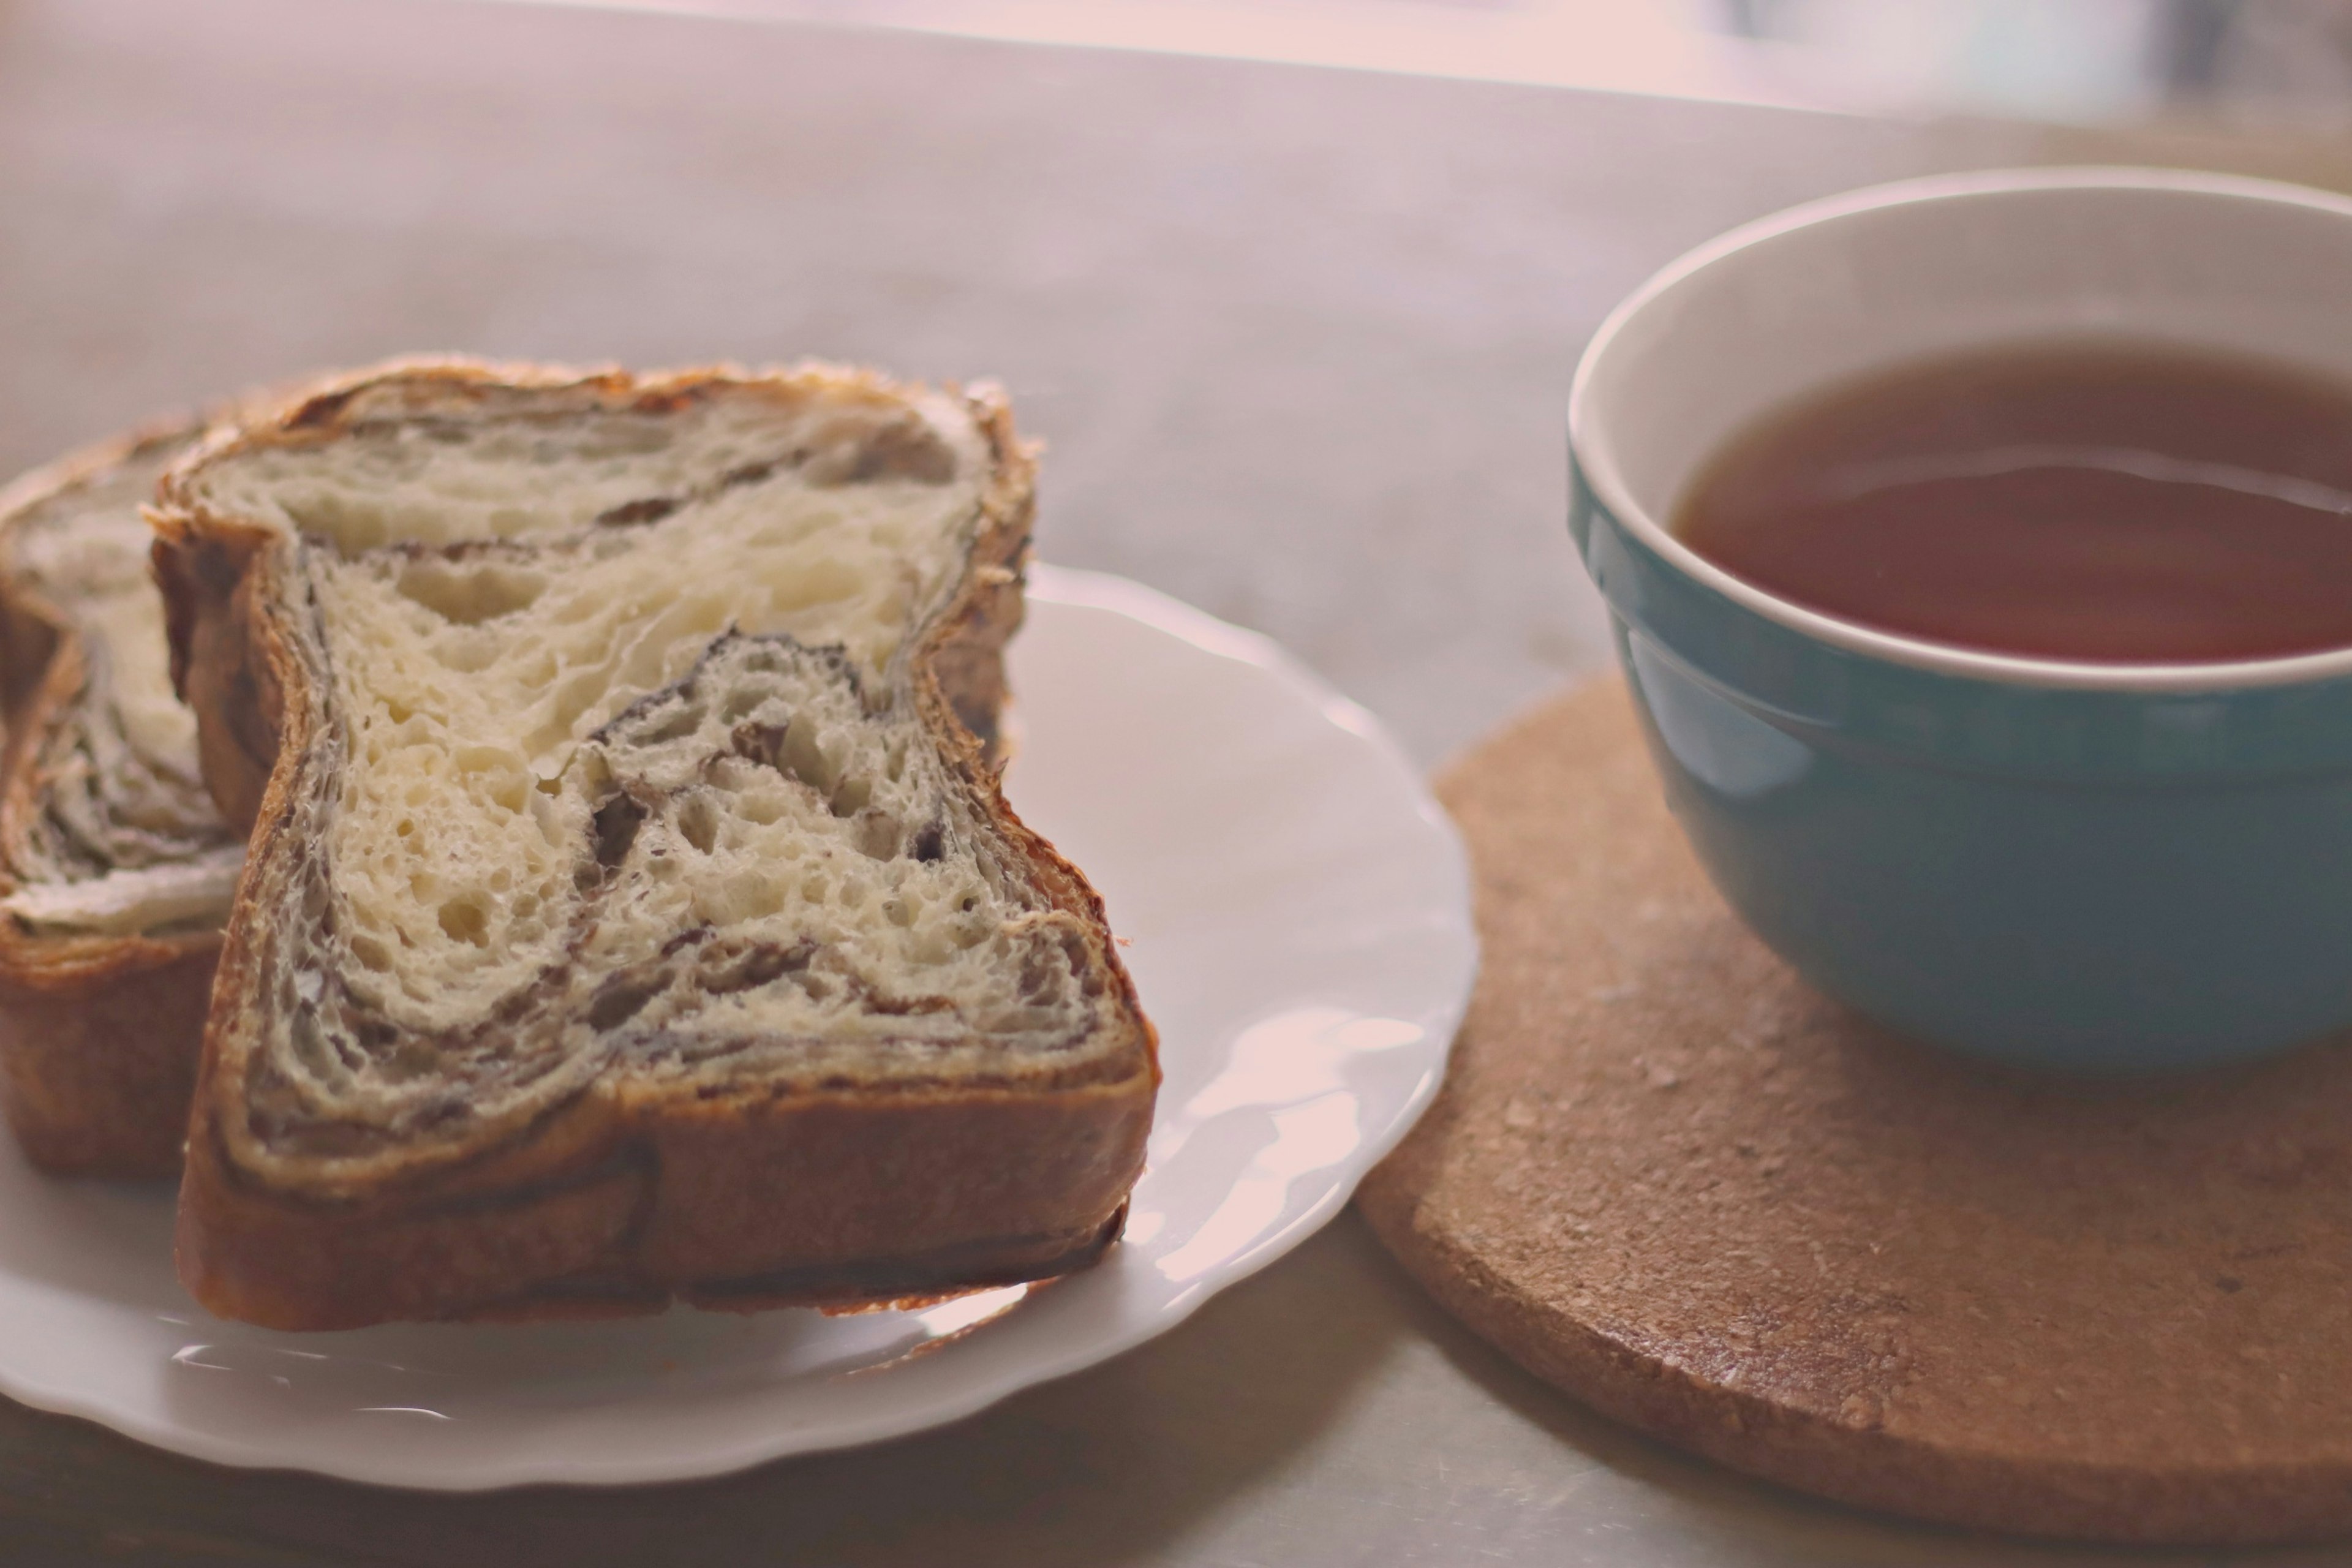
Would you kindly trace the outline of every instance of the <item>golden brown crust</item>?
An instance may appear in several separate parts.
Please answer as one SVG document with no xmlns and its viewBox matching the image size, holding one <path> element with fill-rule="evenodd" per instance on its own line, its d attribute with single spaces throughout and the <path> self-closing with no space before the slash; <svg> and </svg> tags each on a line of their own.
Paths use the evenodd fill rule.
<svg viewBox="0 0 2352 1568">
<path fill-rule="evenodd" d="M 109 950 L 95 962 L 68 961 L 44 943 L 11 939 L 0 948 L 0 1099 L 19 1144 L 35 1165 L 55 1173 L 118 1177 L 168 1176 L 179 1171 L 202 1030 L 220 943 L 216 933 L 158 942 L 138 938 L 92 939 L 86 945 Z"/>
<path fill-rule="evenodd" d="M 258 812 L 275 759 L 280 695 L 272 673 L 274 666 L 258 649 L 259 618 L 247 616 L 247 566 L 263 542 L 262 537 L 205 537 L 179 545 L 160 537 L 153 550 L 155 576 L 165 601 L 174 687 L 184 702 L 213 721 L 199 724 L 200 761 L 206 784 L 226 821 L 235 829 L 248 831 Z"/>
<path fill-rule="evenodd" d="M 985 521 L 962 593 L 916 651 L 916 700 L 932 733 L 951 737 L 950 758 L 1054 905 L 1083 917 L 1133 1047 L 1116 1079 L 1036 1089 L 929 1086 L 781 1095 L 757 1085 L 720 1093 L 629 1080 L 601 1082 L 487 1152 L 340 1197 L 266 1188 L 235 1157 L 245 1058 L 236 1044 L 254 1030 L 257 900 L 241 897 L 232 916 L 201 1069 L 176 1242 L 183 1280 L 215 1312 L 283 1328 L 340 1328 L 397 1318 L 572 1316 L 583 1309 L 650 1310 L 677 1296 L 782 1303 L 973 1287 L 1054 1272 L 1097 1254 L 1141 1165 L 1158 1076 L 1153 1037 L 1109 940 L 1098 896 L 1004 805 L 982 742 L 956 715 L 992 717 L 1003 688 L 1001 647 L 1018 622 L 1019 575 L 1029 541 L 1033 468 L 999 395 L 978 388 L 967 397 L 998 459 L 982 503 Z M 183 481 L 201 455 L 167 479 L 158 521 L 158 572 L 171 603 L 176 679 L 206 731 L 205 763 L 226 813 L 254 818 L 248 879 L 287 852 L 297 769 L 318 713 L 278 583 L 287 550 L 277 537 L 205 512 Z M 409 377 L 433 391 L 493 382 L 557 387 L 578 378 L 602 394 L 656 403 L 745 378 L 729 370 L 635 379 L 445 362 L 367 372 L 214 446 L 332 439 L 353 396 Z M 854 385 L 885 385 L 861 373 L 818 372 Z M 925 1270 L 924 1259 L 953 1258 L 952 1276 Z"/>
<path fill-rule="evenodd" d="M 219 934 L 204 931 L 162 937 L 34 934 L 0 915 L 0 1103 L 20 1144 L 36 1165 L 56 1173 L 159 1177 L 177 1172 Z M 19 842 L 40 808 L 39 763 L 43 738 L 84 686 L 84 653 L 71 617 L 0 568 L 0 710 L 5 714 L 5 742 L 0 746 L 0 842 Z M 0 540 L 37 506 L 163 446 L 187 444 L 202 426 L 173 419 L 75 453 L 0 490 Z M 0 897 L 15 889 L 0 861 Z"/>
<path fill-rule="evenodd" d="M 1117 1214 L 1140 1165 L 1154 1086 L 1142 1080 L 1048 1096 L 982 1092 L 907 1097 L 807 1096 L 754 1108 L 666 1100 L 608 1110 L 610 1135 L 524 1187 L 425 1195 L 407 1190 L 342 1206 L 259 1191 L 227 1167 L 217 1139 L 194 1139 L 182 1191 L 177 1251 L 185 1284 L 214 1312 L 281 1329 L 337 1329 L 394 1319 L 471 1316 L 487 1306 L 505 1319 L 572 1313 L 585 1300 L 656 1310 L 676 1295 L 703 1301 L 811 1304 L 1003 1283 L 1058 1271 Z"/>
</svg>

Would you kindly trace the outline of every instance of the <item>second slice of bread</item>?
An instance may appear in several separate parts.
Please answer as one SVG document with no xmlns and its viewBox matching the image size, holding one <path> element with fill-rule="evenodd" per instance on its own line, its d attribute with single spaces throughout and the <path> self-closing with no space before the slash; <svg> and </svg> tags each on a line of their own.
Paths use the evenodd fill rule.
<svg viewBox="0 0 2352 1568">
<path fill-rule="evenodd" d="M 214 1311 L 286 1328 L 338 1328 L 386 1319 L 650 1308 L 678 1295 L 717 1304 L 867 1300 L 1033 1279 L 1090 1262 L 1112 1238 L 1140 1161 L 1158 1077 L 1152 1041 L 1091 889 L 1004 805 L 988 759 L 1030 521 L 1030 466 L 1001 403 L 833 370 L 635 378 L 436 363 L 362 374 L 219 442 L 168 479 L 156 519 L 181 683 L 200 718 L 207 778 L 232 819 L 253 818 L 252 861 L 229 930 L 193 1116 L 178 1246 L 182 1278 Z"/>
<path fill-rule="evenodd" d="M 149 573 L 151 531 L 140 514 L 160 474 L 202 431 L 194 423 L 168 425 L 81 452 L 19 480 L 0 496 L 0 660 L 5 662 L 6 745 L 0 756 L 0 1087 L 16 1139 L 34 1163 L 52 1172 L 113 1176 L 167 1174 L 177 1170 L 211 980 L 242 854 L 242 839 L 222 824 L 197 774 L 194 721 L 171 690 L 162 603 Z"/>
</svg>

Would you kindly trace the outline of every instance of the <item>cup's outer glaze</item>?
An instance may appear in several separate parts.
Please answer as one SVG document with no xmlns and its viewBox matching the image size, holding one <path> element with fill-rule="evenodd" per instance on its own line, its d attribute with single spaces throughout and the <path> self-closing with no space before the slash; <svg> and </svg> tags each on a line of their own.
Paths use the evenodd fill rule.
<svg viewBox="0 0 2352 1568">
<path fill-rule="evenodd" d="M 1579 531 L 1613 606 L 1618 650 L 1670 803 L 1712 879 L 1751 928 L 1819 988 L 1904 1034 L 2015 1063 L 2092 1073 L 2196 1066 L 2268 1052 L 2352 1024 L 2352 769 L 2335 752 L 2352 728 L 2352 689 L 2268 691 L 2086 702 L 2077 694 L 1969 683 L 1801 644 L 1721 600 L 1701 654 L 1718 670 L 1761 672 L 1753 684 L 1710 671 L 1675 645 L 1676 616 L 1647 616 L 1624 578 L 1642 550 L 1579 485 Z M 2299 722 L 2328 706 L 2333 722 Z"/>
<path fill-rule="evenodd" d="M 1712 879 L 1755 931 L 1819 988 L 1904 1034 L 2017 1064 L 2099 1074 L 2194 1067 L 2252 1057 L 2352 1026 L 2352 660 L 2336 657 L 2166 673 L 1956 655 L 1835 625 L 1780 605 L 1698 563 L 1648 516 L 1630 521 L 1606 419 L 1587 405 L 1572 439 L 1572 532 L 1614 616 L 1617 647 L 1670 803 Z M 1675 334 L 1603 333 L 1650 353 L 1705 352 Z M 2094 190 L 2141 176 L 2082 171 Z M 2053 175 L 2016 176 L 2046 204 Z M 2338 217 L 2352 258 L 2352 208 Z M 2243 184 L 2221 183 L 2231 200 L 2251 199 Z M 1705 265 L 1738 265 L 1736 247 Z M 1578 395 L 1591 399 L 1591 356 Z"/>
</svg>

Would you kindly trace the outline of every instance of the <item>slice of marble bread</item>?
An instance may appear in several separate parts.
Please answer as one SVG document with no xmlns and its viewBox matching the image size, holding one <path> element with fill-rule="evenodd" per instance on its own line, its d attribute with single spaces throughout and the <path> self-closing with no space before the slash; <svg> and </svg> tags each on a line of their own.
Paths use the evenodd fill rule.
<svg viewBox="0 0 2352 1568">
<path fill-rule="evenodd" d="M 208 782 L 232 821 L 252 818 L 251 865 L 230 923 L 192 1117 L 176 1248 L 183 1280 L 214 1312 L 283 1328 L 334 1328 L 396 1319 L 650 1310 L 677 1296 L 717 1306 L 873 1301 L 1043 1278 L 1089 1263 L 1113 1240 L 1141 1161 L 1158 1078 L 1153 1037 L 1086 880 L 1006 807 L 987 750 L 1003 695 L 1002 647 L 1018 623 L 1034 468 L 997 395 L 936 392 L 835 368 L 636 377 L 429 362 L 366 372 L 217 440 L 167 478 L 154 515 L 181 687 L 199 715 Z"/>
<path fill-rule="evenodd" d="M 25 477 L 0 494 L 0 709 L 5 709 L 6 745 L 0 752 L 0 1102 L 27 1158 L 50 1172 L 118 1176 L 169 1174 L 178 1169 L 211 981 L 244 847 L 219 818 L 198 774 L 195 721 L 172 691 L 163 603 L 150 573 L 151 531 L 140 513 L 162 472 L 200 433 L 200 425 L 172 424 L 87 450 Z"/>
</svg>

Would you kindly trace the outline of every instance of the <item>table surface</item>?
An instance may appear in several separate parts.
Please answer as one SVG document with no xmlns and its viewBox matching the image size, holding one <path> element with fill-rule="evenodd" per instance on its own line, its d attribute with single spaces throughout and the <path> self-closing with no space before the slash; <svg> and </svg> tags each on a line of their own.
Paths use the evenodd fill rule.
<svg viewBox="0 0 2352 1568">
<path fill-rule="evenodd" d="M 1561 411 L 1577 352 L 1610 305 L 1656 265 L 1727 226 L 1816 194 L 1931 170 L 2116 154 L 2116 143 L 2014 125 L 1924 124 L 1304 68 L 1010 46 L 868 31 L 424 0 L 0 0 L 0 468 L 16 468 L 151 413 L 302 369 L 422 349 L 649 364 L 825 356 L 1009 384 L 1024 427 L 1049 444 L 1040 542 L 1051 560 L 1127 574 L 1278 638 L 1389 721 L 1431 766 L 1532 700 L 1605 665 L 1601 613 L 1565 542 Z M 1593 1415 L 1521 1373 L 1435 1311 L 1349 1216 L 1153 1345 L 939 1433 L 681 1488 L 439 1498 L 208 1468 L 0 1401 L 0 1561 L 208 1563 L 1444 1564 L 2089 1563 L 2126 1557 L 1925 1531 L 1811 1503 L 1672 1454 Z M 2185 136 L 2134 139 L 2126 153 L 2334 176 L 2332 155 Z"/>
</svg>

